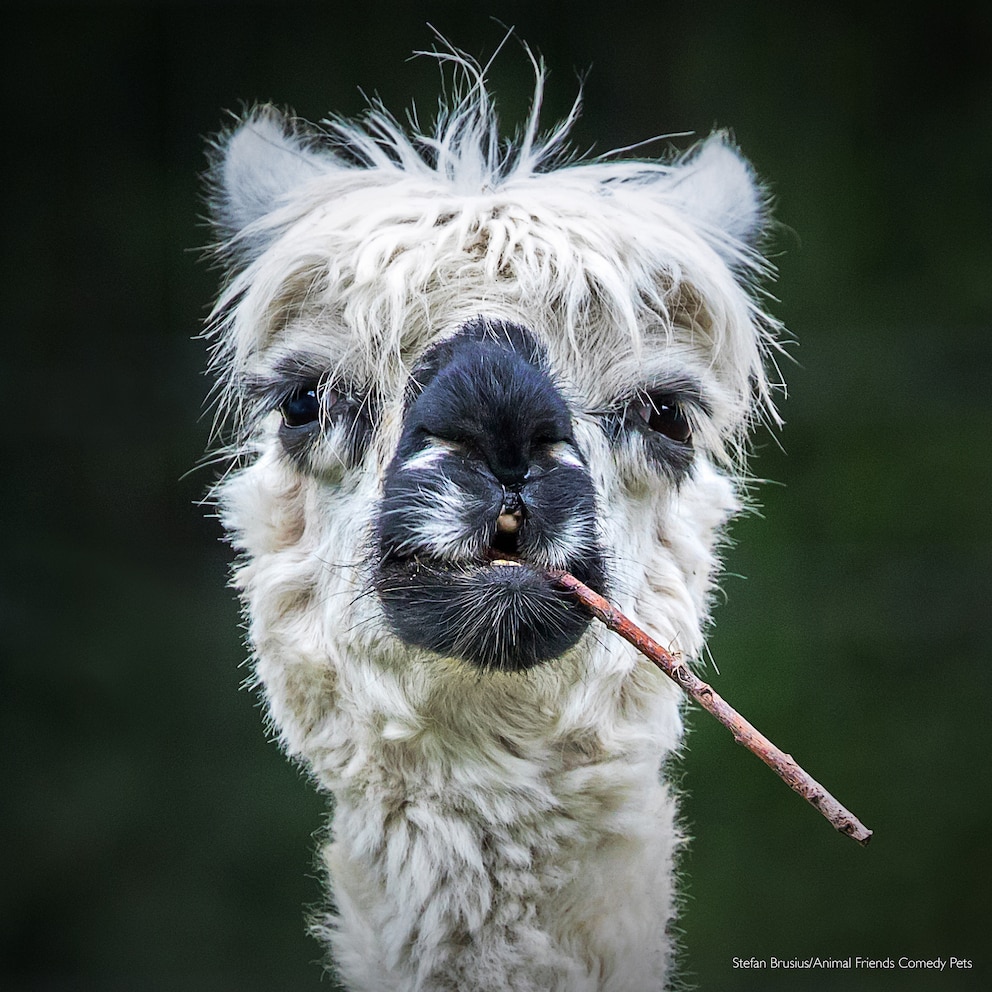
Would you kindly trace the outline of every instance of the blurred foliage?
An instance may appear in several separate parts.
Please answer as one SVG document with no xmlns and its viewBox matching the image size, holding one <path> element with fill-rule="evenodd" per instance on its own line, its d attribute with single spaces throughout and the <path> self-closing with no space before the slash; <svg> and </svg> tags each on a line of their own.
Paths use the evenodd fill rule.
<svg viewBox="0 0 992 992">
<path fill-rule="evenodd" d="M 0 824 L 4 865 L 0 891 L 0 988 L 11 989 L 325 989 L 301 908 L 322 899 L 311 858 L 325 803 L 266 739 L 256 700 L 240 689 L 244 652 L 217 524 L 196 505 L 213 474 L 194 467 L 209 444 L 203 345 L 196 336 L 218 277 L 198 257 L 204 139 L 245 102 L 273 99 L 309 118 L 360 112 L 366 91 L 400 113 L 415 99 L 425 116 L 436 102 L 437 69 L 408 55 L 433 43 L 427 21 L 473 54 L 490 54 L 510 23 L 551 65 L 547 120 L 563 115 L 585 77 L 585 113 L 574 134 L 577 148 L 603 150 L 661 134 L 729 126 L 774 191 L 780 223 L 775 310 L 798 339 L 782 369 L 790 387 L 782 433 L 759 437 L 753 468 L 761 510 L 735 525 L 708 675 L 719 690 L 877 831 L 867 852 L 838 836 L 707 718 L 692 714 L 688 750 L 678 766 L 692 846 L 684 861 L 687 980 L 713 990 L 987 988 L 990 846 L 987 617 L 989 612 L 992 256 L 992 18 L 979 4 L 874 10 L 870 5 L 501 3 L 341 4 L 146 3 L 5 5 L 2 67 L 9 108 L 3 271 L 4 527 L 0 608 Z M 814 955 L 972 957 L 975 970 L 944 975 L 735 971 L 732 957 Z M 511 43 L 492 71 L 508 120 L 524 110 L 531 79 L 524 55 Z"/>
</svg>

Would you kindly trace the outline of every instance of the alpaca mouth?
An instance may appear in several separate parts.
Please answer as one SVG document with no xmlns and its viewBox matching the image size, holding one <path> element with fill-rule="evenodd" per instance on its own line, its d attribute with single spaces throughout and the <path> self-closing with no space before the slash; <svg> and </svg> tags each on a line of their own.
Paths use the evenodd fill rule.
<svg viewBox="0 0 992 992">
<path fill-rule="evenodd" d="M 403 641 L 447 657 L 455 657 L 484 670 L 524 671 L 561 656 L 578 642 L 591 622 L 591 614 L 555 585 L 542 565 L 520 555 L 515 541 L 505 537 L 473 556 L 455 562 L 420 555 L 386 556 L 377 565 L 374 584 L 391 629 Z M 597 587 L 603 586 L 604 568 L 599 554 L 570 564 L 569 569 Z"/>
<path fill-rule="evenodd" d="M 501 529 L 499 522 L 502 517 L 498 518 L 496 532 L 491 538 L 488 553 L 508 555 L 515 557 L 521 557 L 521 542 L 518 528 L 508 529 Z"/>
<path fill-rule="evenodd" d="M 373 584 L 391 631 L 405 643 L 488 670 L 521 672 L 559 657 L 577 644 L 591 622 L 591 615 L 548 576 L 548 569 L 564 569 L 595 589 L 605 589 L 606 565 L 596 537 L 595 503 L 588 473 L 579 465 L 553 466 L 518 485 L 501 484 L 482 472 L 466 470 L 460 455 L 447 453 L 428 462 L 431 473 L 423 472 L 424 455 L 396 459 L 387 477 L 377 521 Z"/>
</svg>

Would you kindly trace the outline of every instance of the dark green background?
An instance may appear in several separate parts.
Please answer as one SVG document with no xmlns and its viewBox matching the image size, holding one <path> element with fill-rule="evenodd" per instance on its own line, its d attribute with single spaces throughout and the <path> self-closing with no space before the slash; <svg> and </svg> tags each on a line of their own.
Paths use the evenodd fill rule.
<svg viewBox="0 0 992 992">
<path fill-rule="evenodd" d="M 661 133 L 729 126 L 777 195 L 778 313 L 795 335 L 783 432 L 756 439 L 762 513 L 737 522 L 712 645 L 714 686 L 877 831 L 868 851 L 838 835 L 705 715 L 693 714 L 688 754 L 678 767 L 693 844 L 684 864 L 686 975 L 706 990 L 981 989 L 990 983 L 989 603 L 992 254 L 992 19 L 983 5 L 711 3 L 326 3 L 316 4 L 7 4 L 0 15 L 4 104 L 2 544 L 0 708 L 0 986 L 4 989 L 325 989 L 300 908 L 321 898 L 312 856 L 323 803 L 265 738 L 255 699 L 239 689 L 243 648 L 217 525 L 195 506 L 213 473 L 192 469 L 207 446 L 203 342 L 194 341 L 217 279 L 197 257 L 203 139 L 245 101 L 273 99 L 310 118 L 362 109 L 361 87 L 401 114 L 414 97 L 426 115 L 434 105 L 437 68 L 407 56 L 433 43 L 426 21 L 478 56 L 493 51 L 507 22 L 548 58 L 548 122 L 566 111 L 587 69 L 586 110 L 574 143 L 600 151 Z M 733 956 L 970 957 L 975 969 L 960 973 L 741 972 Z M 513 43 L 492 73 L 508 118 L 524 111 L 530 71 Z"/>
</svg>

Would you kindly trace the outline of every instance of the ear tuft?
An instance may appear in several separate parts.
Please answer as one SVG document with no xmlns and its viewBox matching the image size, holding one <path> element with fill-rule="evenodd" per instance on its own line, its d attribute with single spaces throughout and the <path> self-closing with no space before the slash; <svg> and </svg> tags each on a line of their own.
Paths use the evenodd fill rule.
<svg viewBox="0 0 992 992">
<path fill-rule="evenodd" d="M 669 194 L 704 227 L 738 244 L 756 248 L 763 234 L 768 214 L 765 194 L 750 166 L 725 132 L 716 132 L 688 152 L 677 164 Z"/>
<path fill-rule="evenodd" d="M 281 112 L 270 106 L 254 108 L 234 129 L 220 137 L 215 145 L 216 151 L 210 174 L 212 222 L 221 240 L 228 241 L 238 236 L 250 225 L 278 207 L 284 196 L 326 168 L 325 157 L 309 148 L 306 139 L 294 130 L 290 122 Z"/>
</svg>

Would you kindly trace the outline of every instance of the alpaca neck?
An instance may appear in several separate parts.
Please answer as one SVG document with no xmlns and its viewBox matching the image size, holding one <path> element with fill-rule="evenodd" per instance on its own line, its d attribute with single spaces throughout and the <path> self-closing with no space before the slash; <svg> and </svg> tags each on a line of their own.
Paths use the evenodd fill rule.
<svg viewBox="0 0 992 992">
<path fill-rule="evenodd" d="M 416 741 L 380 743 L 378 759 L 338 792 L 332 841 L 325 852 L 338 912 L 330 938 L 342 972 L 354 990 L 557 990 L 566 991 L 661 989 L 667 961 L 664 922 L 671 916 L 674 804 L 659 781 L 660 750 L 648 746 L 632 759 L 629 747 L 614 753 L 588 738 L 528 744 L 504 735 L 459 740 L 423 733 Z"/>
</svg>

